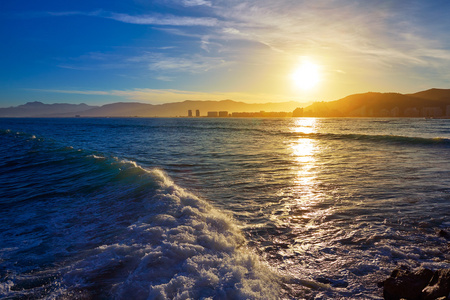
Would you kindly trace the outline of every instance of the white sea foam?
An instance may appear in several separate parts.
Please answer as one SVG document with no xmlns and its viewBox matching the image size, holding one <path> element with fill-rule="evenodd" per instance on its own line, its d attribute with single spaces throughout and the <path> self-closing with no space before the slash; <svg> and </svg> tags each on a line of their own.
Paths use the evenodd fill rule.
<svg viewBox="0 0 450 300">
<path fill-rule="evenodd" d="M 87 288 L 92 282 L 104 282 L 104 286 L 115 298 L 128 299 L 278 299 L 280 295 L 280 277 L 263 264 L 258 259 L 245 245 L 245 239 L 231 217 L 213 208 L 210 204 L 178 187 L 160 170 L 145 172 L 140 167 L 127 167 L 128 174 L 133 173 L 149 178 L 157 183 L 158 189 L 147 201 L 148 213 L 129 226 L 121 241 L 102 245 L 90 251 L 86 256 L 70 267 L 65 277 L 65 284 L 69 287 Z"/>
</svg>

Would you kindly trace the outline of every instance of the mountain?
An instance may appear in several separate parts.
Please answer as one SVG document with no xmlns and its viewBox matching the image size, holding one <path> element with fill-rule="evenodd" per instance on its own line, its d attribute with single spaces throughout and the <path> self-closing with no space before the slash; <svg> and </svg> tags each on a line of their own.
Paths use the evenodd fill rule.
<svg viewBox="0 0 450 300">
<path fill-rule="evenodd" d="M 200 101 L 188 100 L 180 102 L 155 105 L 135 102 L 122 102 L 109 104 L 101 106 L 91 106 L 84 104 L 44 104 L 40 102 L 31 102 L 16 107 L 0 108 L 0 117 L 73 117 L 77 115 L 89 117 L 166 117 L 187 116 L 190 109 L 193 113 L 198 109 L 201 116 L 206 116 L 209 111 L 246 112 L 292 112 L 297 108 L 303 107 L 303 116 L 320 117 L 441 117 L 445 116 L 450 117 L 450 89 L 430 89 L 412 94 L 388 93 L 379 93 L 371 92 L 351 95 L 338 100 L 327 102 L 317 102 L 305 107 L 302 103 L 292 102 L 252 104 L 230 100 L 214 101 Z M 301 116 L 301 109 L 297 110 Z"/>
<path fill-rule="evenodd" d="M 305 108 L 304 109 L 304 116 L 325 117 L 421 117 L 440 117 L 445 116 L 450 104 L 450 89 L 432 89 L 420 92 L 413 94 L 385 93 L 376 93 L 372 92 L 352 95 L 346 97 L 335 101 L 325 102 L 317 102 Z"/>
<path fill-rule="evenodd" d="M 446 100 L 450 99 L 450 89 L 440 89 L 434 88 L 424 91 L 418 92 L 413 94 L 409 94 L 409 96 L 425 99 L 438 100 Z"/>
<path fill-rule="evenodd" d="M 74 117 L 76 114 L 84 117 L 163 117 L 188 116 L 188 110 L 196 111 L 200 110 L 201 116 L 206 116 L 208 111 L 248 112 L 258 112 L 262 111 L 271 112 L 290 112 L 303 104 L 296 102 L 268 103 L 260 104 L 252 104 L 230 100 L 214 101 L 199 101 L 187 100 L 182 102 L 168 103 L 157 105 L 148 104 L 133 102 L 121 102 L 103 105 L 104 106 L 91 106 L 84 104 L 75 105 L 71 104 L 44 104 L 40 102 L 31 102 L 16 107 L 0 108 L 0 117 Z"/>
<path fill-rule="evenodd" d="M 74 116 L 75 114 L 79 114 L 89 110 L 95 108 L 95 106 L 90 106 L 83 103 L 81 104 L 66 104 L 62 103 L 52 104 L 45 104 L 41 102 L 28 102 L 28 103 L 14 107 L 4 108 L 0 108 L 0 117 L 55 117 L 61 115 L 65 115 L 70 114 L 70 116 Z"/>
<path fill-rule="evenodd" d="M 163 117 L 186 116 L 188 115 L 188 110 L 192 110 L 195 114 L 196 109 L 200 111 L 201 116 L 205 116 L 208 111 L 248 112 L 271 111 L 282 111 L 291 112 L 301 104 L 297 102 L 269 103 L 261 104 L 250 104 L 242 102 L 237 102 L 232 100 L 212 101 L 199 101 L 187 100 L 182 102 L 170 103 L 156 105 L 137 103 L 115 103 L 92 109 L 83 113 L 82 116 L 91 117 L 104 117 L 108 116 L 113 117 L 125 117 L 129 116 L 150 117 Z"/>
<path fill-rule="evenodd" d="M 128 102 L 118 102 L 120 103 L 107 104 L 100 107 L 96 107 L 87 111 L 84 111 L 81 115 L 84 117 L 123 117 L 142 116 L 146 116 L 148 111 L 151 110 L 154 105 L 148 104 Z"/>
</svg>

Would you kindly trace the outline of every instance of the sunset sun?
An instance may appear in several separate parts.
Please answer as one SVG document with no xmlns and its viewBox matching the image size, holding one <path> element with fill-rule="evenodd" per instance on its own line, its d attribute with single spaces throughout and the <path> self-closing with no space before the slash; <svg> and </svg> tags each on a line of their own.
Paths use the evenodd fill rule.
<svg viewBox="0 0 450 300">
<path fill-rule="evenodd" d="M 291 77 L 295 86 L 303 90 L 310 90 L 316 87 L 320 81 L 320 73 L 319 66 L 313 62 L 309 60 L 303 60 L 297 67 L 292 74 Z"/>
</svg>

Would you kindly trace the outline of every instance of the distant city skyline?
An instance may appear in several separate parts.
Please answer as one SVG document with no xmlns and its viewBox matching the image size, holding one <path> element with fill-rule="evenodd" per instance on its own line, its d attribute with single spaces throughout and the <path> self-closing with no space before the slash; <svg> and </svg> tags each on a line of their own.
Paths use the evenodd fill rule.
<svg viewBox="0 0 450 300">
<path fill-rule="evenodd" d="M 448 34 L 450 1 L 368 1 L 338 0 L 305 1 L 169 0 L 141 1 L 78 1 L 74 2 L 17 0 L 2 2 L 0 16 L 0 107 L 14 106 L 34 101 L 46 103 L 84 103 L 95 105 L 118 102 L 137 102 L 157 104 L 187 100 L 218 100 L 231 99 L 248 103 L 333 101 L 351 94 L 369 92 L 390 92 L 411 93 L 430 88 L 450 88 L 450 38 Z"/>
</svg>

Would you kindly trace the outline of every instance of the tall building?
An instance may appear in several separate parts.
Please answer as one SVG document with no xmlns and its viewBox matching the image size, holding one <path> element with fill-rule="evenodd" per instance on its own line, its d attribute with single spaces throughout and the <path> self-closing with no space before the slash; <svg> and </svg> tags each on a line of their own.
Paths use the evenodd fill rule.
<svg viewBox="0 0 450 300">
<path fill-rule="evenodd" d="M 200 112 L 197 108 L 196 113 L 196 117 L 200 117 Z"/>
<path fill-rule="evenodd" d="M 228 117 L 228 111 L 219 111 L 219 117 Z"/>
<path fill-rule="evenodd" d="M 192 117 L 193 116 L 192 111 L 193 110 L 188 110 L 188 117 Z"/>
</svg>

